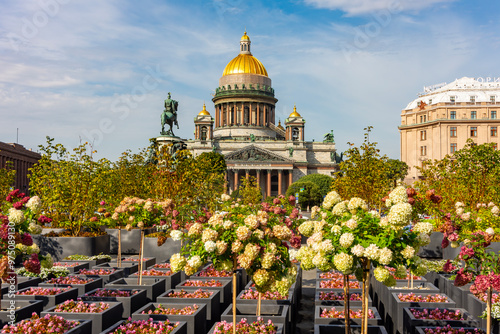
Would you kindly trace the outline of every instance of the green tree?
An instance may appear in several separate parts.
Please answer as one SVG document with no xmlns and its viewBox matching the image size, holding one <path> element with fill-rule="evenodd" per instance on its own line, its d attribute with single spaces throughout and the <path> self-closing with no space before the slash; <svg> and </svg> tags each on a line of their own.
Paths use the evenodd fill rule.
<svg viewBox="0 0 500 334">
<path fill-rule="evenodd" d="M 239 192 L 238 193 L 242 200 L 243 204 L 257 204 L 261 203 L 262 199 L 262 192 L 260 186 L 256 182 L 256 178 L 250 175 L 247 179 L 246 177 L 241 178 L 241 184 L 239 188 Z"/>
<path fill-rule="evenodd" d="M 322 174 L 310 174 L 300 178 L 297 182 L 311 182 L 317 185 L 322 198 L 328 194 L 331 190 L 332 183 L 334 179 L 330 176 Z"/>
<path fill-rule="evenodd" d="M 206 168 L 208 172 L 213 173 L 217 173 L 224 174 L 227 168 L 225 160 L 223 155 L 219 153 L 213 152 L 205 152 L 200 154 L 196 159 Z"/>
<path fill-rule="evenodd" d="M 333 183 L 333 188 L 339 193 L 342 198 L 347 198 L 358 197 L 364 199 L 370 207 L 381 207 L 382 203 L 381 199 L 388 193 L 391 188 L 391 180 L 387 177 L 388 173 L 388 156 L 380 156 L 380 150 L 376 147 L 377 143 L 369 141 L 369 135 L 373 127 L 368 126 L 365 131 L 363 144 L 359 147 L 355 147 L 353 143 L 347 143 L 351 146 L 344 154 L 345 160 L 340 163 L 340 171 L 336 173 L 336 177 Z"/>
<path fill-rule="evenodd" d="M 11 188 L 14 184 L 16 172 L 12 167 L 12 162 L 8 160 L 4 166 L 0 166 L 0 202 L 4 200 L 7 196 L 10 191 Z"/>
<path fill-rule="evenodd" d="M 387 162 L 387 178 L 390 180 L 394 187 L 397 186 L 398 181 L 403 181 L 408 174 L 408 169 L 409 169 L 408 165 L 404 162 L 400 160 L 396 159 L 388 159 Z"/>
<path fill-rule="evenodd" d="M 287 190 L 286 195 L 287 197 L 293 195 L 294 197 L 296 193 L 299 193 L 299 204 L 304 211 L 308 206 L 311 207 L 315 205 L 320 205 L 323 199 L 319 186 L 317 184 L 310 181 L 302 182 L 297 181 L 290 186 Z"/>
</svg>

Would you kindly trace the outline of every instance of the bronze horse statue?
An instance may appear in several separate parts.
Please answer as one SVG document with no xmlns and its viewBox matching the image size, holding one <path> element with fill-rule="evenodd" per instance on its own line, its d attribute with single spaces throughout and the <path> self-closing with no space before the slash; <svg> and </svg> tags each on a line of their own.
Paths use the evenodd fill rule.
<svg viewBox="0 0 500 334">
<path fill-rule="evenodd" d="M 168 99 L 165 102 L 165 108 L 161 116 L 162 131 L 161 132 L 162 135 L 168 135 L 175 136 L 172 129 L 174 123 L 177 127 L 178 130 L 179 128 L 177 120 L 177 115 L 178 101 L 171 99 L 171 95 L 169 91 L 168 95 Z M 169 130 L 165 132 L 165 124 L 167 124 L 171 127 Z"/>
</svg>

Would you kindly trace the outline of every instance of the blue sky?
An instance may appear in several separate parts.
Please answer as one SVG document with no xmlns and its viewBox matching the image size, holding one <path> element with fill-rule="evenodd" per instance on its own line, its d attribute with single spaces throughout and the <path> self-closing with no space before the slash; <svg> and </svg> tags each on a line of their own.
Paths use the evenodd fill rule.
<svg viewBox="0 0 500 334">
<path fill-rule="evenodd" d="M 493 0 L 471 1 L 436 0 L 317 0 L 265 1 L 256 0 L 170 1 L 43 0 L 36 1 L 0 0 L 0 141 L 15 142 L 18 127 L 20 144 L 35 150 L 49 136 L 71 149 L 82 141 L 92 141 L 99 156 L 114 160 L 127 149 L 135 151 L 148 145 L 148 139 L 159 134 L 163 101 L 169 91 L 179 103 L 179 129 L 176 134 L 186 139 L 193 139 L 193 119 L 205 104 L 213 116 L 212 96 L 225 65 L 238 54 L 240 38 L 246 28 L 252 42 L 252 53 L 266 66 L 277 96 L 276 116 L 283 121 L 293 110 L 294 103 L 306 122 L 306 140 L 322 140 L 324 134 L 333 129 L 338 150 L 345 151 L 348 142 L 361 144 L 365 126 L 374 126 L 370 140 L 377 141 L 382 154 L 399 159 L 400 144 L 398 128 L 401 110 L 422 91 L 423 86 L 452 81 L 461 77 L 500 77 L 500 2 Z"/>
</svg>

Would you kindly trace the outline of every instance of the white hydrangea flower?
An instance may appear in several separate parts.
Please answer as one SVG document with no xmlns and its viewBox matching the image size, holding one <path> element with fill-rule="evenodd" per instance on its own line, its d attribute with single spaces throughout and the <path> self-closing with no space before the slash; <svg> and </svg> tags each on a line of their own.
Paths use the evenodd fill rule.
<svg viewBox="0 0 500 334">
<path fill-rule="evenodd" d="M 346 248 L 351 246 L 354 240 L 354 235 L 351 233 L 345 233 L 341 235 L 339 242 L 342 247 Z"/>
<path fill-rule="evenodd" d="M 14 208 L 10 208 L 8 212 L 8 217 L 9 221 L 17 225 L 21 224 L 25 221 L 25 217 L 23 212 Z"/>
<path fill-rule="evenodd" d="M 491 209 L 491 213 L 494 215 L 498 215 L 500 211 L 500 208 L 499 210 L 498 206 L 494 205 Z"/>
<path fill-rule="evenodd" d="M 425 233 L 420 233 L 418 236 L 418 245 L 421 246 L 425 246 L 429 244 L 431 240 L 429 235 Z"/>
<path fill-rule="evenodd" d="M 222 194 L 221 196 L 221 200 L 224 201 L 228 201 L 232 198 L 227 194 Z"/>
<path fill-rule="evenodd" d="M 382 264 L 383 265 L 387 265 L 392 261 L 392 257 L 393 255 L 391 250 L 386 247 L 383 248 L 379 250 L 378 262 Z"/>
<path fill-rule="evenodd" d="M 298 250 L 293 248 L 291 248 L 291 250 L 290 248 L 288 252 L 289 254 L 289 259 L 290 261 L 294 261 L 298 259 L 297 258 Z"/>
<path fill-rule="evenodd" d="M 408 202 L 408 198 L 406 190 L 406 188 L 402 186 L 399 186 L 394 189 L 393 189 L 389 195 L 389 201 L 390 199 L 392 205 L 403 203 L 407 203 Z"/>
<path fill-rule="evenodd" d="M 464 208 L 462 207 L 458 207 L 456 210 L 456 214 L 460 216 L 461 215 L 464 213 Z"/>
<path fill-rule="evenodd" d="M 345 213 L 347 212 L 347 205 L 348 201 L 343 201 L 335 205 L 332 211 L 332 214 L 337 216 L 341 216 Z"/>
<path fill-rule="evenodd" d="M 337 269 L 338 270 L 344 273 L 344 274 L 349 273 L 352 271 L 353 259 L 351 255 L 344 253 L 340 253 L 335 255 L 333 261 L 334 265 Z"/>
<path fill-rule="evenodd" d="M 408 259 L 412 258 L 415 254 L 415 249 L 412 247 L 408 245 L 407 245 L 403 251 L 400 253 L 402 254 L 404 258 Z"/>
<path fill-rule="evenodd" d="M 41 212 L 42 204 L 40 199 L 38 196 L 34 196 L 30 198 L 26 204 L 26 207 L 30 209 L 34 214 L 37 214 Z"/>
<path fill-rule="evenodd" d="M 387 217 L 390 224 L 398 226 L 404 226 L 408 224 L 411 216 L 412 210 L 412 206 L 408 203 L 400 203 L 392 206 Z"/>
<path fill-rule="evenodd" d="M 333 206 L 342 201 L 342 199 L 339 194 L 335 191 L 331 191 L 326 195 L 322 206 L 326 209 L 328 210 L 332 208 Z"/>
<path fill-rule="evenodd" d="M 344 225 L 348 227 L 349 229 L 353 230 L 357 228 L 358 224 L 356 220 L 352 218 L 347 221 L 346 221 Z"/>
<path fill-rule="evenodd" d="M 362 257 L 363 256 L 365 252 L 365 248 L 362 246 L 358 244 L 351 248 L 351 250 L 352 254 L 358 257 Z"/>
<path fill-rule="evenodd" d="M 367 209 L 368 211 L 368 206 L 366 202 L 362 199 L 360 198 L 354 197 L 350 199 L 347 205 L 348 210 L 351 211 L 358 209 L 358 208 L 366 211 Z"/>
<path fill-rule="evenodd" d="M 461 202 L 456 202 L 455 204 L 455 208 L 463 207 L 465 205 Z"/>
<path fill-rule="evenodd" d="M 490 235 L 492 236 L 495 235 L 495 232 L 493 228 L 489 227 L 490 228 L 487 228 L 485 232 Z"/>
<path fill-rule="evenodd" d="M 330 253 L 334 248 L 331 240 L 325 240 L 320 243 L 318 243 L 319 247 L 319 250 L 325 253 Z"/>
<path fill-rule="evenodd" d="M 216 248 L 216 242 L 212 241 L 206 241 L 204 245 L 205 250 L 209 253 L 214 252 Z"/>
<path fill-rule="evenodd" d="M 369 246 L 365 248 L 364 255 L 366 257 L 371 260 L 377 260 L 379 256 L 379 250 L 380 250 L 378 246 L 374 244 L 370 244 Z"/>
<path fill-rule="evenodd" d="M 415 232 L 428 234 L 429 235 L 431 234 L 434 228 L 434 227 L 431 223 L 425 222 L 418 222 L 418 223 L 414 225 L 413 229 Z"/>
<path fill-rule="evenodd" d="M 170 234 L 171 238 L 175 241 L 177 241 L 181 240 L 183 233 L 182 231 L 178 230 L 174 230 L 170 232 Z"/>
<path fill-rule="evenodd" d="M 42 227 L 36 223 L 32 222 L 31 221 L 28 227 L 28 231 L 29 233 L 34 235 L 41 234 L 42 230 Z"/>
<path fill-rule="evenodd" d="M 200 256 L 196 255 L 195 255 L 191 257 L 187 262 L 188 265 L 196 270 L 198 268 L 202 265 L 202 262 Z"/>
<path fill-rule="evenodd" d="M 333 225 L 331 229 L 331 232 L 337 235 L 338 234 L 340 233 L 342 229 L 341 226 L 337 225 Z"/>
<path fill-rule="evenodd" d="M 370 212 L 369 210 L 369 214 L 373 217 L 375 218 L 379 218 L 381 217 L 379 212 L 375 210 L 371 210 Z"/>
</svg>

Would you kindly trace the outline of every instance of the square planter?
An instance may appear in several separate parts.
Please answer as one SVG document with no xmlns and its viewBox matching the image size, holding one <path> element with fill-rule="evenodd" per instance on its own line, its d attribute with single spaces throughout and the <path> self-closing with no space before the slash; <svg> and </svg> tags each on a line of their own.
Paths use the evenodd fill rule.
<svg viewBox="0 0 500 334">
<path fill-rule="evenodd" d="M 445 297 L 446 302 L 406 302 L 400 301 L 398 296 L 399 292 L 392 292 L 391 294 L 393 299 L 391 303 L 391 308 L 387 310 L 388 317 L 385 319 L 387 324 L 389 318 L 393 319 L 392 320 L 393 328 L 393 333 L 400 332 L 398 333 L 403 333 L 403 308 L 408 307 L 438 308 L 450 308 L 456 307 L 456 303 L 452 300 L 445 294 L 438 294 L 441 296 Z M 436 295 L 436 293 L 416 293 L 419 295 L 425 296 L 432 295 Z"/>
<path fill-rule="evenodd" d="M 129 231 L 121 228 L 121 250 L 122 254 L 139 254 L 140 237 L 141 233 L 140 229 L 133 229 Z M 118 254 L 118 229 L 111 229 L 107 228 L 106 231 L 110 237 L 110 250 L 109 254 Z M 154 232 L 155 230 L 153 227 L 144 229 L 146 235 Z"/>
<path fill-rule="evenodd" d="M 81 320 L 83 319 L 92 321 L 92 334 L 98 334 L 103 331 L 115 324 L 117 319 L 120 319 L 122 312 L 122 307 L 121 303 L 117 302 L 106 302 L 110 304 L 110 308 L 102 312 L 98 313 L 83 313 L 61 312 L 57 312 L 53 311 L 57 306 L 46 310 L 41 313 L 41 317 L 42 317 L 48 314 L 57 315 L 69 320 Z M 90 304 L 94 304 L 98 302 L 84 302 Z"/>
<path fill-rule="evenodd" d="M 261 313 L 260 317 L 265 321 L 271 320 L 275 324 L 279 324 L 283 325 L 283 334 L 293 334 L 291 331 L 291 324 L 288 320 L 289 306 L 285 305 L 261 305 Z M 257 320 L 256 312 L 257 304 L 242 304 L 240 305 L 236 304 L 236 318 L 238 322 L 244 318 L 251 323 Z M 231 303 L 221 315 L 221 321 L 232 322 L 233 320 L 233 308 Z"/>
<path fill-rule="evenodd" d="M 486 323 L 487 325 L 486 319 L 479 318 L 483 313 L 486 309 L 486 302 L 484 302 L 471 293 L 471 294 L 468 295 L 467 299 L 468 303 L 466 308 L 472 316 L 473 317 L 479 321 L 481 327 L 486 328 Z M 494 322 L 493 321 L 492 326 Z"/>
<path fill-rule="evenodd" d="M 143 257 L 143 270 L 145 270 L 147 268 L 156 264 L 156 258 L 152 257 Z M 125 257 L 122 259 L 122 263 L 125 262 L 130 262 L 134 263 L 139 264 L 140 260 L 141 259 L 137 256 L 128 256 L 130 257 Z"/>
<path fill-rule="evenodd" d="M 179 321 L 176 328 L 169 334 L 186 334 L 187 332 L 187 326 L 186 322 L 182 321 Z M 121 320 L 111 327 L 104 331 L 99 334 L 112 334 L 116 330 L 123 324 L 127 321 L 125 320 Z M 153 323 L 161 323 L 161 321 L 150 321 Z M 198 334 L 202 334 L 204 333 L 200 333 Z"/>
<path fill-rule="evenodd" d="M 414 309 L 420 311 L 427 309 L 425 308 L 404 308 L 403 312 L 403 322 L 404 334 L 415 334 L 415 328 L 419 326 L 428 327 L 440 327 L 444 326 L 449 325 L 453 327 L 479 327 L 479 322 L 470 315 L 465 309 L 461 308 L 442 308 L 438 310 L 447 310 L 454 311 L 459 310 L 465 320 L 445 320 L 423 319 L 417 319 L 411 311 L 410 309 Z M 430 311 L 434 309 L 428 309 Z"/>
<path fill-rule="evenodd" d="M 157 262 L 161 262 L 165 261 L 170 260 L 171 256 L 176 253 L 179 253 L 181 249 L 181 241 L 176 241 L 170 238 L 167 239 L 163 245 L 159 246 L 157 244 L 157 237 L 145 237 L 144 242 L 144 257 L 155 257 Z"/>
<path fill-rule="evenodd" d="M 10 293 L 14 293 L 19 290 L 27 287 L 36 286 L 43 281 L 38 277 L 31 277 L 17 276 L 17 284 L 10 285 L 12 284 L 8 283 L 2 283 L 1 288 L 2 298 Z"/>
<path fill-rule="evenodd" d="M 94 237 L 47 237 L 44 235 L 40 235 L 38 245 L 42 253 L 47 253 L 51 255 L 55 261 L 63 260 L 67 256 L 75 254 L 78 254 L 90 256 L 101 253 L 105 254 L 109 254 L 110 238 L 108 234 Z"/>
<path fill-rule="evenodd" d="M 293 322 L 293 315 L 295 314 L 294 303 L 293 305 L 294 298 L 293 296 L 294 292 L 291 288 L 288 295 L 286 299 L 276 300 L 270 300 L 262 299 L 261 301 L 261 305 L 287 305 L 290 307 L 289 316 L 289 321 Z M 236 304 L 254 304 L 256 305 L 258 301 L 257 299 L 242 299 L 242 296 L 245 294 L 246 290 L 242 290 L 238 295 Z"/>
<path fill-rule="evenodd" d="M 138 263 L 134 263 L 129 261 L 127 262 L 121 262 L 121 267 L 118 267 L 118 263 L 116 261 L 112 261 L 112 262 L 103 263 L 92 267 L 94 269 L 100 269 L 113 268 L 120 269 L 124 271 L 125 276 L 128 276 L 137 272 L 139 267 Z"/>
<path fill-rule="evenodd" d="M 442 256 L 445 260 L 449 259 L 451 260 L 456 259 L 460 252 L 462 244 L 459 247 L 453 248 L 451 246 L 445 247 L 447 248 L 442 249 Z"/>
<path fill-rule="evenodd" d="M 454 329 L 462 329 L 464 330 L 460 333 L 466 334 L 467 333 L 477 333 L 475 329 L 479 329 L 483 331 L 483 333 L 486 333 L 486 330 L 484 328 L 468 327 L 460 327 Z M 433 329 L 438 327 L 420 327 L 420 326 L 415 328 L 415 333 L 418 334 L 425 334 L 425 329 L 428 328 Z M 496 332 L 495 332 L 494 328 L 492 328 L 492 334 L 494 333 L 498 333 Z"/>
<path fill-rule="evenodd" d="M 314 334 L 345 334 L 345 325 L 314 325 Z M 388 333 L 384 326 L 368 326 L 368 334 L 386 334 Z M 351 326 L 351 334 L 361 334 L 361 326 L 355 326 Z"/>
<path fill-rule="evenodd" d="M 173 308 L 180 309 L 189 306 L 193 306 L 192 303 L 183 302 L 185 303 L 172 304 L 150 303 L 133 313 L 132 320 L 146 320 L 150 318 L 156 321 L 163 321 L 168 320 L 172 322 L 181 321 L 185 321 L 187 324 L 187 334 L 206 333 L 206 315 L 207 309 L 205 304 L 198 305 L 199 307 L 193 314 L 189 315 L 177 315 L 155 314 L 147 314 L 148 311 L 156 309 L 160 305 L 169 308 Z M 142 312 L 146 312 L 146 314 L 142 314 Z"/>
<path fill-rule="evenodd" d="M 158 272 L 163 274 L 164 272 L 164 275 L 144 275 L 143 273 L 143 279 L 146 278 L 160 278 L 164 279 L 165 286 L 165 290 L 164 291 L 174 288 L 175 286 L 179 284 L 181 277 L 181 272 L 172 273 L 170 270 L 155 270 Z M 133 278 L 138 278 L 139 274 L 135 273 L 136 274 L 132 274 L 128 277 Z"/>
<path fill-rule="evenodd" d="M 73 262 L 61 261 L 59 262 L 54 262 L 53 266 L 59 266 L 64 267 L 68 270 L 70 274 L 77 272 L 82 269 L 89 269 L 89 263 L 87 262 Z"/>
<path fill-rule="evenodd" d="M 283 325 L 281 324 L 275 324 L 276 328 L 277 328 L 276 333 L 277 334 L 283 334 Z M 206 334 L 212 334 L 214 333 L 214 329 L 217 324 L 214 324 L 211 328 L 209 332 Z M 232 321 L 231 322 L 232 324 Z"/>
<path fill-rule="evenodd" d="M 322 287 L 322 284 L 327 284 L 328 281 L 332 281 L 328 279 L 319 279 L 317 280 L 316 281 L 316 290 L 326 290 L 339 289 L 343 291 L 343 286 L 342 286 L 338 288 L 326 287 Z M 349 282 L 350 290 L 361 290 L 362 288 L 362 283 L 358 281 L 354 281 L 350 280 Z"/>
<path fill-rule="evenodd" d="M 202 270 L 197 272 L 191 276 L 190 275 L 190 279 L 203 280 L 209 280 L 213 279 L 222 281 L 223 280 L 229 280 L 232 282 L 233 277 L 232 274 L 229 276 L 223 276 L 219 277 L 215 276 L 211 276 L 208 274 L 203 272 L 204 269 L 211 267 L 211 265 L 208 266 L 207 266 Z M 237 286 L 237 290 L 238 294 L 240 292 L 242 288 L 241 281 L 241 270 L 237 270 L 236 274 Z"/>
<path fill-rule="evenodd" d="M 344 301 L 343 297 L 344 293 L 345 292 L 336 290 L 325 291 L 315 291 L 315 306 L 344 306 Z M 359 300 L 350 300 L 348 305 L 356 307 L 362 305 L 362 294 L 360 290 L 357 292 L 350 292 L 351 295 L 356 293 L 359 297 Z M 337 296 L 342 299 L 333 298 L 332 300 L 321 300 L 320 298 L 322 294 L 329 294 Z M 372 305 L 371 297 L 368 296 L 369 305 Z"/>
<path fill-rule="evenodd" d="M 329 310 L 333 307 L 325 306 L 315 306 L 314 324 L 323 325 L 345 325 L 345 318 L 324 318 L 320 317 L 321 313 L 326 309 Z M 374 326 L 382 325 L 382 319 L 380 315 L 375 307 L 368 307 L 374 313 L 374 318 L 368 318 L 368 325 L 376 325 Z M 350 318 L 350 325 L 361 325 L 362 321 L 362 318 Z M 350 310 L 359 311 L 363 308 L 362 307 L 350 307 Z M 335 307 L 336 310 L 343 311 L 345 307 Z"/>
<path fill-rule="evenodd" d="M 78 297 L 84 301 L 93 301 L 116 302 L 121 302 L 123 307 L 121 318 L 126 319 L 131 318 L 132 313 L 143 306 L 147 304 L 147 294 L 146 290 L 119 289 L 109 289 L 112 290 L 122 291 L 137 292 L 127 297 L 104 297 L 94 296 L 95 293 L 101 289 L 96 289 Z"/>
<path fill-rule="evenodd" d="M 84 263 L 88 263 L 88 268 L 93 268 L 91 267 L 101 264 L 110 262 L 106 259 L 87 260 L 69 260 L 65 258 L 65 259 L 62 260 L 65 262 L 71 262 Z"/>
<path fill-rule="evenodd" d="M 220 292 L 220 301 L 221 305 L 225 308 L 231 303 L 232 289 L 232 280 L 218 280 L 223 285 L 219 287 L 215 286 L 206 286 L 202 287 L 196 286 L 185 286 L 186 282 L 191 281 L 210 281 L 213 279 L 200 279 L 202 278 L 194 279 L 190 279 L 180 282 L 176 287 L 176 289 L 180 289 L 189 290 L 193 291 L 201 288 L 203 289 L 216 290 Z"/>
<path fill-rule="evenodd" d="M 125 276 L 124 270 L 123 269 L 115 268 L 101 268 L 97 269 L 89 269 L 92 270 L 102 271 L 103 274 L 95 274 L 97 275 L 89 274 L 85 274 L 85 269 L 83 272 L 81 271 L 75 274 L 77 276 L 87 277 L 94 278 L 100 277 L 103 281 L 103 284 L 105 284 L 123 277 Z M 110 272 L 108 273 L 106 275 L 106 272 Z"/>
<path fill-rule="evenodd" d="M 18 300 L 12 299 L 10 300 L 1 300 L 0 322 L 0 326 L 2 327 L 10 322 L 18 322 L 22 320 L 31 318 L 33 311 L 39 315 L 43 310 L 43 305 L 42 301 L 36 300 Z"/>
<path fill-rule="evenodd" d="M 428 245 L 421 247 L 417 255 L 422 258 L 442 258 L 443 256 L 443 248 L 441 247 L 441 243 L 443 239 L 443 233 L 441 232 L 432 232 L 430 236 L 430 242 Z"/>
<path fill-rule="evenodd" d="M 91 334 L 92 332 L 92 322 L 89 320 L 76 320 L 80 323 L 78 325 L 67 331 L 63 333 L 65 334 Z M 17 322 L 15 325 L 18 324 Z"/>
<path fill-rule="evenodd" d="M 14 298 L 16 300 L 37 300 L 42 301 L 43 310 L 50 308 L 69 299 L 76 299 L 78 296 L 78 288 L 70 288 L 69 290 L 61 292 L 61 293 L 53 295 L 24 295 L 16 294 Z M 31 287 L 17 291 L 20 293 L 31 289 Z"/>
<path fill-rule="evenodd" d="M 207 298 L 181 298 L 169 297 L 168 295 L 173 292 L 180 292 L 182 289 L 170 289 L 163 294 L 157 298 L 157 302 L 169 305 L 173 304 L 192 303 L 198 304 L 202 304 L 206 305 L 206 320 L 212 322 L 219 321 L 220 317 L 220 292 L 216 290 L 204 289 L 212 292 L 211 296 Z"/>
<path fill-rule="evenodd" d="M 165 292 L 165 285 L 164 278 L 143 278 L 142 285 L 139 285 L 137 278 L 121 278 L 105 285 L 105 288 L 124 289 L 142 289 L 146 290 L 147 302 L 155 302 L 158 296 Z"/>
<path fill-rule="evenodd" d="M 63 284 L 49 283 L 45 282 L 38 285 L 40 287 L 65 287 L 69 286 L 74 287 L 78 289 L 78 295 L 81 295 L 87 292 L 98 288 L 102 288 L 103 286 L 103 282 L 102 278 L 94 277 L 92 277 L 93 280 L 87 283 L 83 284 Z"/>
</svg>

